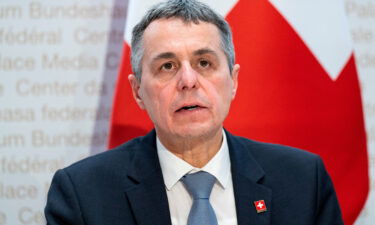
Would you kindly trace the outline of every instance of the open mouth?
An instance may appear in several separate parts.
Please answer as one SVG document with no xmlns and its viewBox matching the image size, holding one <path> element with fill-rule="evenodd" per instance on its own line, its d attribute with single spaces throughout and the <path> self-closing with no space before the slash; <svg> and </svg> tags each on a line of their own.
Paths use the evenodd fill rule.
<svg viewBox="0 0 375 225">
<path fill-rule="evenodd" d="M 193 105 L 189 106 L 186 106 L 182 107 L 175 112 L 185 111 L 183 110 L 191 111 L 196 109 L 203 108 L 201 106 L 197 105 Z"/>
</svg>

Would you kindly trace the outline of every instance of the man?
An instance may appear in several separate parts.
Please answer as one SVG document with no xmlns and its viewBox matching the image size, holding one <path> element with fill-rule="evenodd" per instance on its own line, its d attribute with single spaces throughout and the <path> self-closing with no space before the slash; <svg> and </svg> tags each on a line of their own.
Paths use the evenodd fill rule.
<svg viewBox="0 0 375 225">
<path fill-rule="evenodd" d="M 332 184 L 320 158 L 315 155 L 289 147 L 262 143 L 234 136 L 223 129 L 223 122 L 229 110 L 231 101 L 235 98 L 238 82 L 239 65 L 235 64 L 234 53 L 230 28 L 222 18 L 205 5 L 192 0 L 171 0 L 153 7 L 133 30 L 132 47 L 132 63 L 134 75 L 128 77 L 138 106 L 147 111 L 155 127 L 148 135 L 134 139 L 115 149 L 83 160 L 57 172 L 54 177 L 49 193 L 45 213 L 48 224 L 133 225 L 137 224 L 162 225 L 174 224 L 203 225 L 255 224 L 292 225 L 330 225 L 343 224 L 340 211 Z"/>
</svg>

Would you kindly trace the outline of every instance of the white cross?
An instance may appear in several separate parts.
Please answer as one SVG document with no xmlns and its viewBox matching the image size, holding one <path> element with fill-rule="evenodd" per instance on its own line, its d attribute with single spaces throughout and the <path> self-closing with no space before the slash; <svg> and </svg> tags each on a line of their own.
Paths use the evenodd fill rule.
<svg viewBox="0 0 375 225">
<path fill-rule="evenodd" d="M 257 206 L 257 207 L 261 209 L 261 207 L 262 209 L 264 205 L 260 202 L 259 202 Z"/>
</svg>

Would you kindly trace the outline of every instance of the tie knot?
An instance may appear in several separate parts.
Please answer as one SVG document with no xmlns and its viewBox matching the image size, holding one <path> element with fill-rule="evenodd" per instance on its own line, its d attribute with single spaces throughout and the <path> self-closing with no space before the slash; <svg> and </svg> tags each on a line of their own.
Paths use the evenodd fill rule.
<svg viewBox="0 0 375 225">
<path fill-rule="evenodd" d="M 215 182 L 215 177 L 209 173 L 202 171 L 199 172 L 185 175 L 182 179 L 182 181 L 184 184 L 189 193 L 192 195 L 193 199 L 209 199 L 212 189 L 213 185 Z"/>
</svg>

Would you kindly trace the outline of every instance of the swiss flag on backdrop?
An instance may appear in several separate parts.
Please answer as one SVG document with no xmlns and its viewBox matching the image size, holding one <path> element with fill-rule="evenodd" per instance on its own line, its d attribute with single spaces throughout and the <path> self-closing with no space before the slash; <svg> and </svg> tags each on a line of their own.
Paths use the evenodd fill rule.
<svg viewBox="0 0 375 225">
<path fill-rule="evenodd" d="M 368 164 L 364 124 L 360 91 L 351 42 L 342 0 L 310 0 L 228 0 L 219 2 L 215 0 L 204 0 L 223 15 L 225 15 L 233 30 L 237 61 L 241 65 L 238 93 L 225 124 L 226 128 L 235 134 L 262 141 L 284 144 L 301 148 L 318 154 L 322 157 L 334 183 L 342 210 L 345 224 L 353 224 L 364 205 L 368 191 Z M 130 1 L 128 7 L 129 11 L 127 21 L 122 60 L 113 107 L 109 145 L 112 148 L 134 137 L 147 133 L 153 127 L 146 113 L 140 110 L 133 99 L 127 77 L 131 72 L 129 48 L 131 30 L 148 8 L 158 0 Z"/>
</svg>

